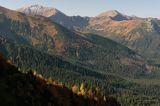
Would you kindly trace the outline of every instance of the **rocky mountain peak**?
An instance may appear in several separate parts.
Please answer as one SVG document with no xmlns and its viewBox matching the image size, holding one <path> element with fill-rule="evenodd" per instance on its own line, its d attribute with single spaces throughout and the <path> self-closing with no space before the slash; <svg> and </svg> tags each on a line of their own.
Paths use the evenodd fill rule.
<svg viewBox="0 0 160 106">
<path fill-rule="evenodd" d="M 47 17 L 46 16 L 48 17 L 59 13 L 60 14 L 64 14 L 58 10 L 57 9 L 52 7 L 48 7 L 36 4 L 37 5 L 26 6 L 19 9 L 16 11 L 27 13 L 25 14 L 39 15 Z"/>
<path fill-rule="evenodd" d="M 107 11 L 102 13 L 97 16 L 100 17 L 108 17 L 111 16 L 109 17 L 114 17 L 118 15 L 119 14 L 121 14 L 116 10 L 109 10 L 111 11 Z"/>
<path fill-rule="evenodd" d="M 102 13 L 97 16 L 97 17 L 101 17 L 99 18 L 103 17 L 107 17 L 108 19 L 108 17 L 112 19 L 118 21 L 127 20 L 130 18 L 128 16 L 124 15 L 116 10 L 109 10 L 111 11 L 107 11 Z"/>
</svg>

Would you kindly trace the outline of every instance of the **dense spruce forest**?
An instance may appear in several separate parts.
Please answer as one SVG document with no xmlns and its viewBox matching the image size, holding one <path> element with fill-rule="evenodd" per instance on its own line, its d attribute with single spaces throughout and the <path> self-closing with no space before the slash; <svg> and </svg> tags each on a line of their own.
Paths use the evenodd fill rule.
<svg viewBox="0 0 160 106">
<path fill-rule="evenodd" d="M 1 67 L 0 65 L 1 72 L 0 77 L 0 86 L 1 84 L 0 93 L 0 105 L 7 106 L 11 106 L 9 105 L 15 106 L 19 106 L 21 105 L 26 106 L 30 105 L 31 106 L 42 106 L 46 105 L 51 106 L 75 106 L 73 105 L 82 106 L 100 106 L 120 106 L 120 104 L 112 97 L 100 97 L 102 96 L 97 93 L 96 95 L 93 91 L 90 91 L 84 94 L 85 86 L 82 84 L 79 89 L 77 86 L 77 93 L 75 86 L 73 90 L 70 90 L 63 85 L 63 84 L 56 81 L 52 78 L 46 79 L 40 74 L 35 73 L 37 72 L 31 71 L 25 74 L 20 72 L 17 67 L 13 66 L 9 61 L 6 61 L 0 54 L 0 61 Z"/>
</svg>

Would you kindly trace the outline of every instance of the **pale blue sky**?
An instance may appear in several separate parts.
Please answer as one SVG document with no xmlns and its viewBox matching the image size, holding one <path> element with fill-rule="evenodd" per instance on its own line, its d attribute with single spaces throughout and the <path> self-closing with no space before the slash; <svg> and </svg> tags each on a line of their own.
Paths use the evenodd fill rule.
<svg viewBox="0 0 160 106">
<path fill-rule="evenodd" d="M 160 0 L 0 0 L 0 6 L 3 6 L 12 9 L 16 9 L 26 5 L 37 4 L 43 5 L 51 7 L 54 7 L 68 15 L 73 15 L 90 16 L 94 16 L 102 12 L 110 10 L 118 10 L 118 11 L 127 15 L 134 15 L 142 17 L 155 17 L 160 18 Z"/>
</svg>

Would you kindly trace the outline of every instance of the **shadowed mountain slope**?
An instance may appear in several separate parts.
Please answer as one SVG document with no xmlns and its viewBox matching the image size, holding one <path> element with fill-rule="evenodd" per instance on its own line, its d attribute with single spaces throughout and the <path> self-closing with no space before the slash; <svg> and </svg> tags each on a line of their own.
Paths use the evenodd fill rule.
<svg viewBox="0 0 160 106">
<path fill-rule="evenodd" d="M 79 95 L 75 94 L 70 90 L 64 86 L 63 85 L 55 84 L 54 82 L 50 82 L 39 75 L 34 74 L 36 73 L 30 72 L 26 74 L 23 74 L 17 70 L 19 69 L 9 63 L 1 56 L 0 57 L 0 82 L 1 87 L 0 90 L 0 105 L 7 106 L 11 105 L 14 106 L 19 106 L 21 105 L 26 106 L 30 105 L 31 106 L 45 106 L 43 105 L 52 106 L 75 106 L 73 105 L 82 106 L 120 106 L 120 105 L 114 98 L 108 97 L 107 96 L 107 101 L 105 101 L 102 99 L 98 99 L 97 101 L 93 99 L 87 98 L 86 99 L 82 96 L 77 96 Z"/>
</svg>

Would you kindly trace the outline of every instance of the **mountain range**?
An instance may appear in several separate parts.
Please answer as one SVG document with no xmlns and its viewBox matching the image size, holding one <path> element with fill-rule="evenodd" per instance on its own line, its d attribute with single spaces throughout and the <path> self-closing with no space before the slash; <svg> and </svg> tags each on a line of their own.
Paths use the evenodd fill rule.
<svg viewBox="0 0 160 106">
<path fill-rule="evenodd" d="M 68 16 L 58 10 L 54 8 L 50 8 L 42 6 L 36 5 L 32 5 L 32 6 L 21 8 L 16 11 L 19 11 L 28 14 L 37 15 L 41 15 L 47 17 L 53 21 L 67 28 L 85 33 L 94 33 L 113 40 L 124 45 L 140 54 L 152 63 L 157 63 L 158 65 L 158 60 L 160 55 L 159 46 L 160 24 L 160 20 L 156 18 L 142 18 L 134 16 L 128 16 L 121 13 L 115 10 L 113 10 L 101 13 L 98 15 L 94 17 L 90 17 L 72 16 Z"/>
<path fill-rule="evenodd" d="M 112 72 L 117 71 L 117 70 L 113 68 L 124 67 L 130 67 L 135 68 L 136 66 L 137 70 L 135 71 L 131 70 L 129 71 L 131 72 L 133 77 L 133 73 L 137 74 L 137 72 L 140 73 L 148 73 L 150 70 L 146 68 L 147 64 L 145 61 L 142 57 L 126 47 L 111 40 L 94 34 L 84 34 L 73 31 L 71 31 L 59 25 L 44 17 L 40 16 L 34 16 L 30 15 L 28 16 L 24 14 L 9 10 L 3 8 L 3 9 L 0 10 L 1 14 L 1 19 L 0 28 L 1 28 L 0 32 L 3 38 L 3 36 L 11 42 L 12 42 L 29 46 L 37 50 L 42 51 L 48 54 L 53 55 L 57 55 L 62 57 L 71 61 L 76 61 L 80 64 L 84 66 L 88 66 L 92 67 L 92 69 L 98 70 L 102 72 Z M 123 68 L 117 72 L 120 74 L 125 75 L 125 72 Z M 17 15 L 15 17 L 11 16 L 11 14 Z M 128 73 L 127 76 L 129 75 Z"/>
<path fill-rule="evenodd" d="M 96 88 L 102 96 L 113 96 L 122 106 L 135 105 L 141 106 L 142 105 L 159 105 L 160 103 L 159 99 L 160 91 L 159 81 L 160 73 L 158 63 L 158 58 L 154 58 L 153 54 L 158 53 L 157 45 L 158 45 L 158 33 L 159 26 L 158 24 L 159 20 L 157 19 L 133 17 L 124 15 L 118 11 L 114 10 L 102 13 L 94 17 L 68 16 L 54 8 L 46 7 L 38 5 L 32 5 L 32 6 L 20 8 L 16 11 L 1 7 L 0 8 L 0 51 L 8 60 L 8 62 L 18 67 L 18 70 L 22 73 L 27 73 L 33 70 L 47 79 L 51 77 L 61 82 L 70 89 L 74 85 L 79 85 L 84 82 L 88 89 L 91 88 Z M 156 42 L 148 43 L 152 37 Z M 157 47 L 150 47 L 151 44 Z M 153 32 L 156 35 L 152 35 Z M 146 34 L 152 34 L 150 35 L 144 35 Z M 156 59 L 156 65 L 154 59 Z"/>
</svg>

